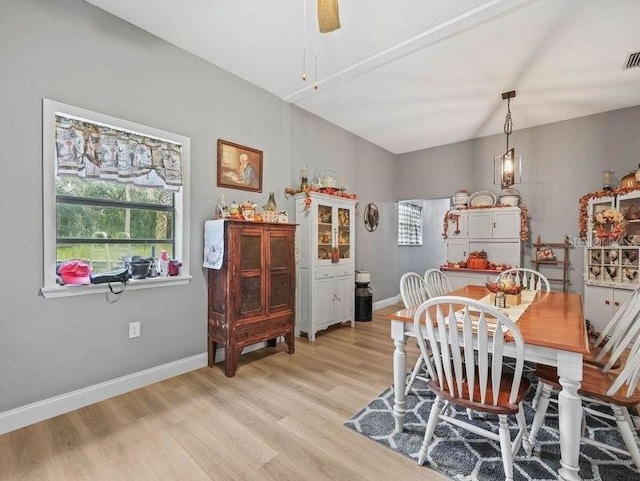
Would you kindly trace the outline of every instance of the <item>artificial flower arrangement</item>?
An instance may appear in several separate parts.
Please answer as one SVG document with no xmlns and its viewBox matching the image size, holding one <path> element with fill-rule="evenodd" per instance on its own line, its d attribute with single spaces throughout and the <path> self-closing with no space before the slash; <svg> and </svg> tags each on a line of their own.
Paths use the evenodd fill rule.
<svg viewBox="0 0 640 481">
<path fill-rule="evenodd" d="M 301 192 L 305 193 L 306 197 L 304 201 L 304 210 L 309 210 L 312 200 L 309 195 L 311 192 L 315 192 L 327 195 L 331 195 L 351 199 L 357 199 L 357 194 L 353 193 L 347 193 L 346 191 L 335 188 L 329 187 L 320 187 L 315 185 L 311 185 L 301 189 L 297 189 L 289 187 L 285 189 L 285 197 L 288 197 L 290 195 L 294 195 Z"/>
<path fill-rule="evenodd" d="M 503 292 L 506 294 L 516 295 L 520 293 L 523 289 L 522 285 L 512 279 L 507 277 L 504 278 L 498 282 L 489 280 L 484 284 L 491 293 Z"/>
<path fill-rule="evenodd" d="M 495 281 L 487 280 L 485 285 L 490 292 L 490 302 L 500 307 L 505 307 L 518 305 L 522 302 L 521 293 L 523 289 L 522 285 L 516 280 L 509 277 L 505 277 L 499 281 Z M 504 293 L 503 304 L 499 305 L 497 294 L 500 292 Z"/>
</svg>

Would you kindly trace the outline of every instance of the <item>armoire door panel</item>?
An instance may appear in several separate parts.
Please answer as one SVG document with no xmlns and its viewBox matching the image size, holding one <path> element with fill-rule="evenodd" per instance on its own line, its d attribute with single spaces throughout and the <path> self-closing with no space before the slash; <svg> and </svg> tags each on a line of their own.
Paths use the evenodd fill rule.
<svg viewBox="0 0 640 481">
<path fill-rule="evenodd" d="M 278 236 L 272 236 L 270 239 L 270 269 L 279 268 L 287 268 L 289 260 L 288 253 L 289 252 L 288 245 L 288 241 L 286 237 Z"/>
<path fill-rule="evenodd" d="M 240 260 L 241 270 L 260 269 L 262 268 L 262 258 L 261 235 L 252 235 L 242 234 L 240 237 Z"/>
<path fill-rule="evenodd" d="M 285 272 L 277 273 L 272 271 L 270 283 L 271 289 L 269 307 L 271 311 L 278 308 L 286 307 L 291 305 L 292 293 L 295 287 L 290 284 L 290 278 L 289 273 Z"/>
<path fill-rule="evenodd" d="M 242 277 L 240 280 L 240 315 L 244 316 L 244 315 L 258 311 L 263 311 L 263 301 L 262 282 L 260 277 L 253 277 Z"/>
</svg>

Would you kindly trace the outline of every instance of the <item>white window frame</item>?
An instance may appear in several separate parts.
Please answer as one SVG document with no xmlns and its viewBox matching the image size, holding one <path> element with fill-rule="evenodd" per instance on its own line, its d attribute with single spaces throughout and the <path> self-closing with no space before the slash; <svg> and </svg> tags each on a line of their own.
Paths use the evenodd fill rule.
<svg viewBox="0 0 640 481">
<path fill-rule="evenodd" d="M 190 254 L 189 250 L 190 202 L 189 188 L 190 178 L 190 138 L 128 121 L 43 98 L 43 258 L 44 262 L 42 295 L 46 298 L 53 298 L 92 294 L 101 294 L 109 292 L 107 284 L 91 285 L 57 285 L 56 280 L 56 195 L 55 190 L 56 168 L 55 145 L 55 114 L 61 114 L 96 122 L 124 130 L 161 139 L 180 144 L 182 148 L 183 185 L 175 195 L 175 256 L 182 264 L 179 276 L 149 278 L 129 281 L 126 291 L 186 284 L 190 282 Z"/>
</svg>

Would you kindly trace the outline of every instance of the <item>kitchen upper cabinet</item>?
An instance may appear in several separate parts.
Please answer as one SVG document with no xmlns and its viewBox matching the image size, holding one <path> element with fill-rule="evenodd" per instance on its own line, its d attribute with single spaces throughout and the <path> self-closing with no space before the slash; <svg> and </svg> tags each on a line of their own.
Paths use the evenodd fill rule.
<svg viewBox="0 0 640 481">
<path fill-rule="evenodd" d="M 492 213 L 487 211 L 480 211 L 467 215 L 467 237 L 478 239 L 479 238 L 492 238 Z"/>
<path fill-rule="evenodd" d="M 496 210 L 488 209 L 470 213 L 467 216 L 467 237 L 471 239 L 501 239 L 518 238 L 520 234 L 520 208 L 501 208 Z"/>
</svg>

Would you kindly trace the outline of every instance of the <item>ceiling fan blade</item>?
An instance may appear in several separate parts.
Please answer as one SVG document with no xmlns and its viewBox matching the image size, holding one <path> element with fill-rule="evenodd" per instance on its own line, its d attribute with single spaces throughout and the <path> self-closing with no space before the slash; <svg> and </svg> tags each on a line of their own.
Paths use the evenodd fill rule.
<svg viewBox="0 0 640 481">
<path fill-rule="evenodd" d="M 339 10 L 338 5 L 338 0 L 317 0 L 317 13 L 319 29 L 320 33 L 326 33 L 331 32 L 340 28 Z"/>
</svg>

